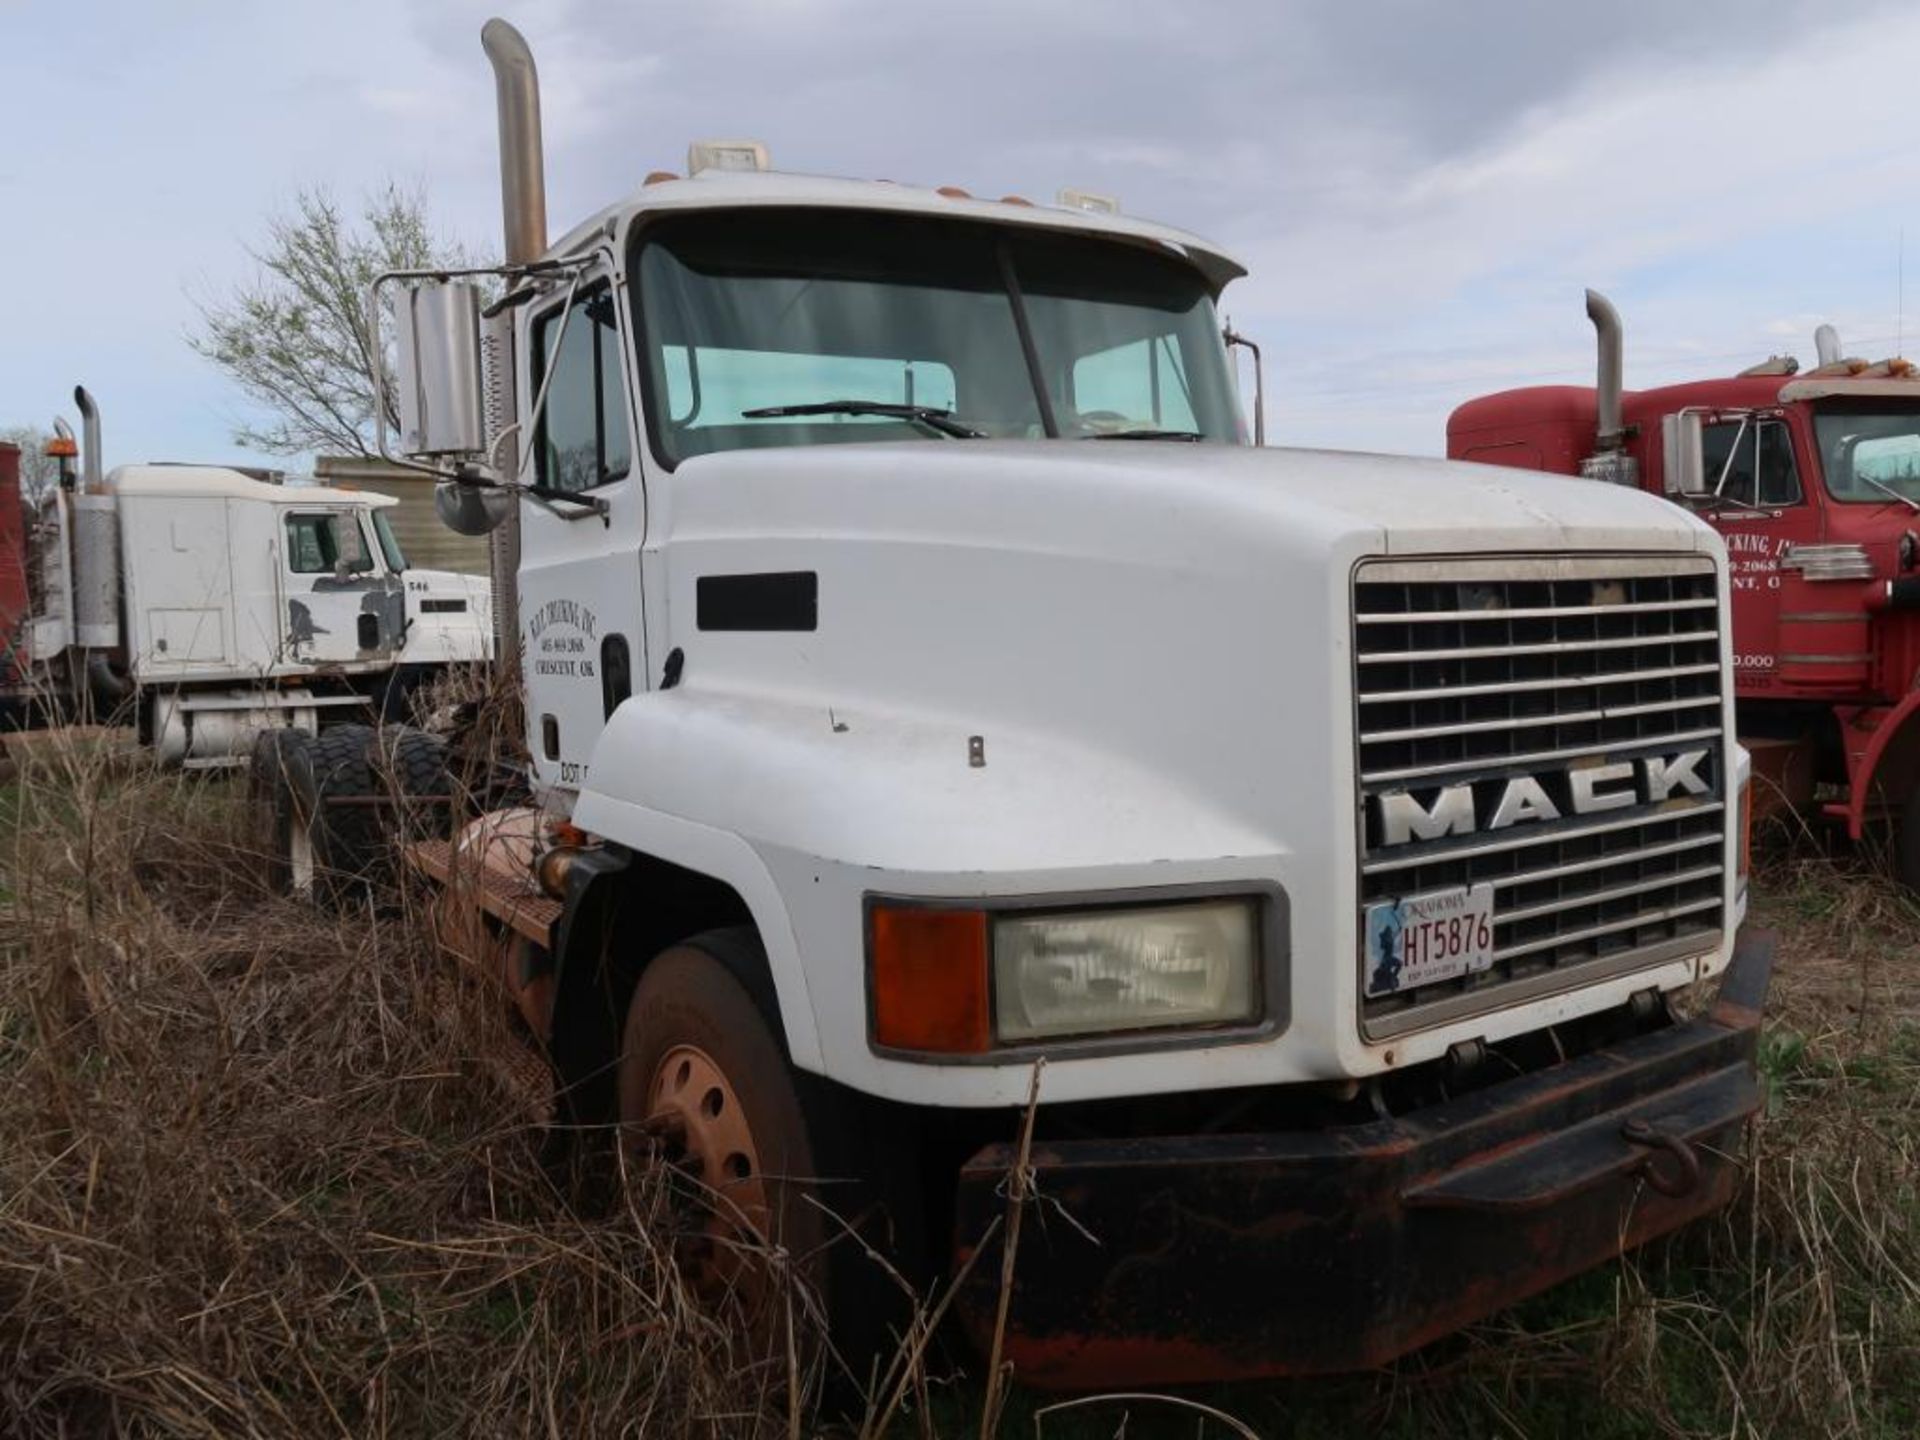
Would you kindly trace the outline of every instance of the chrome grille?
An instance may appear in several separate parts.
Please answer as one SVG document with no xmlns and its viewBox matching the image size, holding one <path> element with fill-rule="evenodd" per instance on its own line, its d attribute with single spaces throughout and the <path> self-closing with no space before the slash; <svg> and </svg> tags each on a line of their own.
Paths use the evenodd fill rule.
<svg viewBox="0 0 1920 1440">
<path fill-rule="evenodd" d="M 1354 653 L 1361 838 L 1361 937 L 1367 905 L 1485 883 L 1494 890 L 1494 963 L 1487 971 L 1362 1000 L 1362 1029 L 1370 1039 L 1401 1034 L 1708 949 L 1721 932 L 1728 765 L 1723 728 L 1719 607 L 1713 565 L 1703 557 L 1611 556 L 1368 562 L 1355 571 Z M 1702 789 L 1652 801 L 1653 788 L 1637 789 L 1632 805 L 1583 813 L 1571 792 L 1574 771 L 1623 762 L 1639 767 L 1699 749 Z M 1472 795 L 1471 823 L 1460 795 L 1446 832 L 1393 844 L 1382 826 L 1382 797 L 1401 792 L 1437 815 L 1442 793 L 1465 786 Z M 1554 798 L 1558 816 L 1493 827 L 1494 809 L 1511 782 L 1528 776 Z"/>
</svg>

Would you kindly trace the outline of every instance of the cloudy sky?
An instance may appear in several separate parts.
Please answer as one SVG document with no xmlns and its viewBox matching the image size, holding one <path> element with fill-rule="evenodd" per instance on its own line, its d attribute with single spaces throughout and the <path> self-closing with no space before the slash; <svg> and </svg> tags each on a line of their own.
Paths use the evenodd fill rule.
<svg viewBox="0 0 1920 1440">
<path fill-rule="evenodd" d="M 1284 443 L 1435 453 L 1450 406 L 1489 387 L 1590 376 L 1581 286 L 1606 289 L 1627 318 L 1629 386 L 1731 370 L 1776 350 L 1811 358 L 1813 325 L 1834 320 L 1853 354 L 1920 350 L 1920 135 L 1911 120 L 1920 6 L 1856 0 L 1836 7 L 1737 0 L 1188 0 L 1181 6 L 1109 0 L 705 0 L 700 4 L 522 0 L 506 12 L 532 41 L 545 87 L 550 218 L 556 232 L 658 168 L 678 169 L 694 136 L 751 135 L 769 142 L 778 167 L 1049 197 L 1064 184 L 1118 194 L 1127 210 L 1208 234 L 1250 265 L 1224 309 L 1268 349 L 1270 434 Z M 229 439 L 243 402 L 185 343 L 202 301 L 250 274 L 247 246 L 300 186 L 324 184 L 350 202 L 389 179 L 424 188 L 439 226 L 479 251 L 499 245 L 491 81 L 476 36 L 492 0 L 282 0 L 273 4 L 178 0 L 0 0 L 0 195 L 9 286 L 0 308 L 0 424 L 47 423 L 83 379 L 103 403 L 109 464 L 144 458 L 245 458 Z M 1901 302 L 1903 232 L 1914 270 L 1911 303 Z"/>
</svg>

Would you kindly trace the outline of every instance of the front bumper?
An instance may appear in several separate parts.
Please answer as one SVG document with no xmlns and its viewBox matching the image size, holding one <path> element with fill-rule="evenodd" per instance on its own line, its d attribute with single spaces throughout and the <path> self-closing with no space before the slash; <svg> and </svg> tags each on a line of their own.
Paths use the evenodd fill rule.
<svg viewBox="0 0 1920 1440">
<path fill-rule="evenodd" d="M 1041 1202 L 1024 1217 L 1003 1351 L 1021 1381 L 1049 1389 L 1181 1383 L 1362 1369 L 1381 1364 L 1726 1205 L 1738 1184 L 1741 1130 L 1762 1099 L 1752 1060 L 1773 959 L 1773 937 L 1745 931 L 1709 1013 L 1398 1118 L 1315 1132 L 1036 1144 L 1030 1159 Z M 1002 1273 L 999 1232 L 976 1258 L 969 1249 L 1002 1211 L 1015 1147 L 997 1143 L 975 1154 L 959 1177 L 956 1270 L 968 1263 L 954 1305 L 983 1351 L 992 1337 Z"/>
</svg>

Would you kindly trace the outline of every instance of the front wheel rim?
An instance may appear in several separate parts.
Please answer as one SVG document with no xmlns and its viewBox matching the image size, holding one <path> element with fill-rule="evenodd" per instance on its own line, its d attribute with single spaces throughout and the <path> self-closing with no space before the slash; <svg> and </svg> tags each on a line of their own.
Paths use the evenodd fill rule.
<svg viewBox="0 0 1920 1440">
<path fill-rule="evenodd" d="M 736 1238 L 763 1241 L 771 1236 L 771 1205 L 758 1145 L 745 1109 L 724 1070 L 704 1050 L 690 1044 L 671 1047 L 655 1067 L 648 1089 L 646 1127 L 666 1140 L 683 1172 L 704 1190 L 710 1214 L 705 1229 L 708 1235 L 723 1240 Z M 724 1259 L 734 1248 L 722 1242 L 713 1258 L 722 1273 L 738 1270 Z"/>
</svg>

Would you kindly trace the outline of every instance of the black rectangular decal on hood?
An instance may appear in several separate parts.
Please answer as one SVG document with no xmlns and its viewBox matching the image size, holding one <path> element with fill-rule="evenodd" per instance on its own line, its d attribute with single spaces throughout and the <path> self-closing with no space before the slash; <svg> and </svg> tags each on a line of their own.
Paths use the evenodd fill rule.
<svg viewBox="0 0 1920 1440">
<path fill-rule="evenodd" d="M 809 572 L 780 572 L 698 577 L 696 584 L 697 628 L 703 631 L 815 631 L 817 627 L 817 573 Z"/>
</svg>

